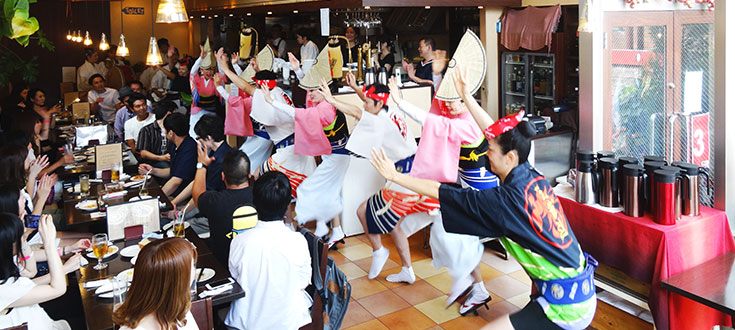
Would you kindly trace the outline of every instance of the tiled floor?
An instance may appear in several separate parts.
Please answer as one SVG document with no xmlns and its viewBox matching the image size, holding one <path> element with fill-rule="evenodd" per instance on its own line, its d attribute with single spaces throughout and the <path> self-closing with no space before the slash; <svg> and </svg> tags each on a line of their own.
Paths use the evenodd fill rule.
<svg viewBox="0 0 735 330">
<path fill-rule="evenodd" d="M 416 234 L 409 239 L 412 263 L 417 281 L 412 285 L 386 282 L 385 277 L 400 270 L 400 259 L 394 244 L 388 235 L 383 235 L 383 244 L 391 253 L 382 273 L 374 280 L 368 280 L 367 275 L 371 262 L 372 250 L 365 235 L 354 236 L 345 239 L 345 244 L 329 254 L 345 274 L 352 286 L 352 296 L 348 310 L 342 324 L 343 329 L 456 329 L 467 330 L 480 328 L 489 321 L 501 315 L 519 310 L 528 302 L 531 282 L 514 259 L 505 261 L 492 250 L 487 249 L 482 259 L 481 268 L 486 287 L 493 298 L 490 304 L 490 310 L 480 309 L 479 316 L 470 315 L 463 317 L 458 314 L 458 304 L 454 304 L 447 309 L 444 305 L 453 280 L 445 268 L 436 270 L 431 264 L 431 249 L 423 249 L 423 235 Z"/>
</svg>

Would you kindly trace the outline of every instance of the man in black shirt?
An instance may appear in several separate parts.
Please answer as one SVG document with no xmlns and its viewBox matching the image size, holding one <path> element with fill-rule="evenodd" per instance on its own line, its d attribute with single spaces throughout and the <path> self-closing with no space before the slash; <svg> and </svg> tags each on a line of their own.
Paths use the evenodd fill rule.
<svg viewBox="0 0 735 330">
<path fill-rule="evenodd" d="M 136 149 L 139 153 L 142 162 L 148 163 L 158 168 L 164 168 L 169 167 L 170 155 L 168 152 L 168 143 L 163 125 L 164 119 L 176 109 L 176 104 L 169 100 L 164 100 L 159 102 L 154 106 L 153 111 L 156 121 L 143 127 L 139 133 L 136 143 Z"/>
<path fill-rule="evenodd" d="M 228 264 L 229 249 L 231 238 L 226 235 L 232 231 L 232 214 L 239 206 L 251 204 L 253 200 L 252 191 L 249 184 L 250 174 L 250 163 L 248 157 L 241 151 L 237 149 L 232 149 L 225 155 L 221 165 L 222 169 L 221 177 L 227 189 L 220 191 L 206 190 L 206 183 L 208 176 L 209 168 L 214 162 L 213 157 L 209 156 L 209 150 L 204 144 L 197 148 L 198 154 L 198 163 L 192 191 L 192 198 L 200 213 L 208 219 L 213 253 L 222 264 Z"/>
<path fill-rule="evenodd" d="M 415 82 L 421 85 L 428 85 L 432 86 L 432 96 L 442 79 L 442 74 L 433 72 L 433 67 L 435 44 L 434 39 L 426 37 L 420 40 L 418 49 L 419 55 L 424 59 L 416 66 L 412 63 L 407 63 L 403 60 L 402 64 L 407 72 L 410 79 Z"/>
<path fill-rule="evenodd" d="M 169 142 L 170 168 L 155 168 L 148 164 L 141 164 L 139 167 L 139 174 L 145 174 L 149 172 L 154 176 L 168 180 L 161 189 L 167 196 L 172 197 L 176 196 L 193 180 L 196 169 L 197 155 L 197 143 L 188 135 L 188 117 L 179 113 L 173 113 L 168 116 L 163 121 L 166 138 Z"/>
</svg>

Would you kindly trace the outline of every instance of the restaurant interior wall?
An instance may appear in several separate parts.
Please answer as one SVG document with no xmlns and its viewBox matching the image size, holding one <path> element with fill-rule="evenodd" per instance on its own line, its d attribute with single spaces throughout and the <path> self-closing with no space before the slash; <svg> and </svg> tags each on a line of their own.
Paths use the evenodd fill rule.
<svg viewBox="0 0 735 330">
<path fill-rule="evenodd" d="M 549 6 L 558 4 L 563 5 L 577 5 L 579 4 L 579 0 L 522 0 L 522 5 L 523 7 L 530 6 Z"/>
<path fill-rule="evenodd" d="M 717 7 L 715 11 L 715 68 L 715 111 L 717 119 L 715 126 L 715 151 L 714 156 L 716 181 L 715 186 L 715 207 L 726 211 L 730 224 L 731 229 L 735 232 L 735 129 L 735 115 L 727 108 L 732 108 L 735 102 L 735 98 L 727 96 L 735 95 L 735 64 L 730 60 L 735 54 L 735 19 L 735 5 L 726 6 L 725 0 L 717 3 Z M 725 17 L 732 17 L 728 22 Z"/>
<path fill-rule="evenodd" d="M 123 32 L 127 46 L 130 50 L 130 56 L 127 58 L 133 66 L 139 62 L 144 62 L 151 34 L 151 14 L 155 15 L 160 0 L 154 0 L 152 9 L 150 0 L 125 0 L 123 1 L 113 1 L 109 3 L 109 19 L 105 21 L 105 25 L 109 20 L 109 30 L 108 41 L 112 44 L 118 45 L 120 34 L 120 14 L 121 8 L 143 8 L 144 15 L 137 15 L 131 9 L 127 14 L 123 13 Z M 198 56 L 199 52 L 198 47 L 190 47 L 190 40 L 189 36 L 191 31 L 196 31 L 196 26 L 190 27 L 190 23 L 156 23 L 154 32 L 156 39 L 167 38 L 170 44 L 178 48 L 180 53 L 187 53 L 193 56 Z M 89 3 L 96 3 L 92 1 Z M 192 25 L 196 24 L 194 21 Z"/>
<path fill-rule="evenodd" d="M 60 84 L 62 80 L 62 66 L 69 66 L 78 67 L 84 63 L 84 45 L 66 40 L 66 33 L 73 27 L 69 25 L 69 18 L 67 14 L 67 3 L 62 1 L 41 1 L 30 4 L 30 14 L 38 20 L 40 28 L 56 48 L 53 52 L 42 48 L 38 45 L 37 40 L 32 39 L 27 47 L 22 47 L 12 40 L 3 37 L 2 42 L 24 60 L 36 56 L 38 65 L 38 76 L 35 83 L 29 84 L 33 88 L 41 88 L 46 91 L 47 102 L 52 105 L 60 99 Z M 70 2 L 71 16 L 74 22 L 73 29 L 88 30 L 93 41 L 93 47 L 98 47 L 99 40 L 101 33 L 105 33 L 109 39 L 109 2 L 96 1 L 88 2 Z"/>
</svg>

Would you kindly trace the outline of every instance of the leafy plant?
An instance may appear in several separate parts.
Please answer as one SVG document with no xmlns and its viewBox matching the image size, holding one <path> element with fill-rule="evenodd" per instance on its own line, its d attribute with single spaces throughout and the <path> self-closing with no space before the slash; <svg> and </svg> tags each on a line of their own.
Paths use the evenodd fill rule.
<svg viewBox="0 0 735 330">
<path fill-rule="evenodd" d="M 39 24 L 36 18 L 30 16 L 30 3 L 35 3 L 37 0 L 3 0 L 2 13 L 0 16 L 0 39 L 7 38 L 15 41 L 23 47 L 27 47 L 31 40 L 36 40 L 39 46 L 50 51 L 54 51 L 55 47 L 52 43 L 39 28 Z M 19 78 L 27 83 L 31 83 L 35 82 L 38 76 L 38 64 L 36 56 L 26 59 L 20 57 L 8 46 L 0 42 L 0 86 L 5 86 L 10 82 Z"/>
</svg>

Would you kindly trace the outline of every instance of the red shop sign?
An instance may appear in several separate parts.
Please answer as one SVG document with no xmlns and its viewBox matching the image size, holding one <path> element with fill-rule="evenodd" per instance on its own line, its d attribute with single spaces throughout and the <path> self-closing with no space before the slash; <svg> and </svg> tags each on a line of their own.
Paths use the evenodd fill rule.
<svg viewBox="0 0 735 330">
<path fill-rule="evenodd" d="M 690 143 L 692 150 L 692 162 L 697 165 L 703 167 L 709 167 L 710 159 L 710 148 L 709 117 L 709 113 L 704 113 L 692 116 L 692 130 Z"/>
</svg>

